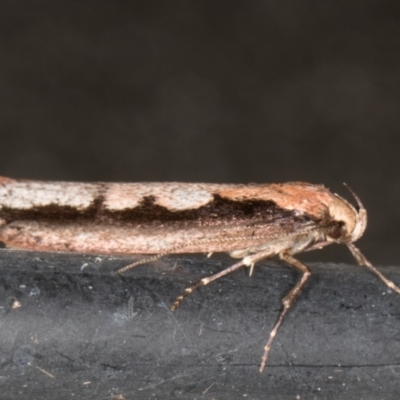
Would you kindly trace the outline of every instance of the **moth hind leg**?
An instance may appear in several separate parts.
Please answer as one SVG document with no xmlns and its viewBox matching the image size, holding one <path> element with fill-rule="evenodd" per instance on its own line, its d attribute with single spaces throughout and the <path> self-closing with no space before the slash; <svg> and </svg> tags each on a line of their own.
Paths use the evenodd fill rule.
<svg viewBox="0 0 400 400">
<path fill-rule="evenodd" d="M 142 258 L 119 269 L 114 273 L 116 274 L 120 274 L 125 272 L 137 266 L 148 263 L 156 261 L 163 257 L 167 255 L 169 253 L 160 253 L 152 256 Z"/>
<path fill-rule="evenodd" d="M 291 266 L 301 271 L 302 275 L 300 279 L 296 284 L 285 296 L 282 300 L 283 307 L 273 328 L 271 332 L 267 343 L 264 348 L 264 352 L 261 363 L 259 371 L 263 372 L 268 359 L 269 353 L 270 350 L 275 337 L 286 315 L 290 309 L 294 304 L 299 296 L 306 282 L 309 278 L 311 274 L 310 270 L 306 265 L 295 258 L 291 255 L 286 252 L 281 252 L 279 255 L 280 259 L 284 261 Z"/>
</svg>

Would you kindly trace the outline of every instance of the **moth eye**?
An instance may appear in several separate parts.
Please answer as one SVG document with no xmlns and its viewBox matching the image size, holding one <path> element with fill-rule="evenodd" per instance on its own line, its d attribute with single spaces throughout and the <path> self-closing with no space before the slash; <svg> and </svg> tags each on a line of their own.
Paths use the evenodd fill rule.
<svg viewBox="0 0 400 400">
<path fill-rule="evenodd" d="M 334 239 L 338 239 L 346 235 L 347 231 L 345 224 L 343 221 L 332 221 L 329 225 L 329 231 L 328 235 Z"/>
</svg>

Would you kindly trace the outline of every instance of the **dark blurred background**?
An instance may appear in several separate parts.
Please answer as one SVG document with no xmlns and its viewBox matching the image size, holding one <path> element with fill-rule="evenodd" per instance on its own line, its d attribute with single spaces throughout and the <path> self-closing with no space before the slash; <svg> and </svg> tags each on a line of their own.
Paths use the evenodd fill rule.
<svg viewBox="0 0 400 400">
<path fill-rule="evenodd" d="M 342 183 L 347 182 L 363 200 L 369 212 L 369 227 L 359 246 L 376 265 L 400 263 L 400 186 L 399 177 L 400 111 L 400 5 L 398 1 L 372 0 L 323 2 L 319 1 L 224 1 L 141 2 L 85 0 L 51 1 L 3 0 L 0 5 L 0 133 L 1 145 L 0 174 L 13 177 L 60 180 L 139 181 L 277 182 L 299 180 L 322 183 L 351 200 Z M 306 258 L 349 262 L 351 258 L 336 246 Z"/>
</svg>

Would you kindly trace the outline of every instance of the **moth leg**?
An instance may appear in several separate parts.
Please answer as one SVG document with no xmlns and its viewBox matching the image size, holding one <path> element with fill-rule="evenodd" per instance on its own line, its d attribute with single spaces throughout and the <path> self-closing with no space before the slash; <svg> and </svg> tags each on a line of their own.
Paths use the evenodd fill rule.
<svg viewBox="0 0 400 400">
<path fill-rule="evenodd" d="M 293 305 L 301 293 L 302 290 L 311 273 L 309 269 L 306 265 L 295 258 L 286 252 L 281 252 L 279 255 L 280 259 L 284 261 L 291 266 L 297 269 L 303 273 L 300 279 L 296 284 L 286 295 L 282 300 L 283 308 L 280 313 L 276 322 L 270 334 L 268 342 L 265 346 L 259 371 L 260 373 L 264 370 L 273 341 L 287 313 Z"/>
<path fill-rule="evenodd" d="M 273 256 L 270 250 L 264 251 L 248 256 L 244 257 L 241 261 L 222 271 L 214 275 L 204 278 L 196 284 L 186 289 L 176 300 L 171 307 L 171 311 L 175 311 L 179 306 L 185 297 L 186 297 L 195 290 L 200 287 L 208 284 L 215 280 L 228 274 L 243 266 L 250 267 L 250 272 L 252 273 L 255 263 L 263 259 Z"/>
<path fill-rule="evenodd" d="M 355 245 L 351 243 L 347 244 L 347 245 L 349 249 L 359 265 L 367 267 L 370 271 L 377 275 L 388 287 L 396 292 L 396 293 L 400 294 L 400 289 L 399 287 L 395 285 L 395 283 L 386 278 L 383 274 L 372 265 Z"/>
<path fill-rule="evenodd" d="M 249 273 L 249 277 L 251 277 L 253 275 L 255 263 L 252 263 L 250 266 Z"/>
<path fill-rule="evenodd" d="M 128 270 L 140 265 L 158 260 L 159 259 L 168 254 L 169 253 L 159 253 L 161 254 L 156 254 L 156 255 L 143 258 L 133 263 L 129 264 L 124 267 L 119 269 L 114 273 L 119 274 L 120 274 L 127 271 Z"/>
<path fill-rule="evenodd" d="M 262 251 L 254 254 L 245 256 L 243 260 L 245 266 L 249 267 L 249 278 L 253 275 L 255 264 L 259 261 L 273 257 L 275 254 L 270 252 L 272 251 L 270 250 L 265 250 L 267 251 Z"/>
<path fill-rule="evenodd" d="M 245 265 L 244 261 L 242 259 L 241 261 L 218 273 L 202 279 L 194 285 L 184 290 L 184 292 L 179 296 L 177 298 L 171 307 L 171 310 L 174 311 L 177 309 L 185 297 L 186 297 L 198 288 L 206 285 L 236 270 Z"/>
</svg>

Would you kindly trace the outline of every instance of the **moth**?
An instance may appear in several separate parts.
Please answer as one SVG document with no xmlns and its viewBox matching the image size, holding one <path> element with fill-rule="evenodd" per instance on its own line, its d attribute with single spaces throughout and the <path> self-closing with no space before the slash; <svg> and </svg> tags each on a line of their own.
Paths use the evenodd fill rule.
<svg viewBox="0 0 400 400">
<path fill-rule="evenodd" d="M 261 359 L 260 372 L 264 370 L 273 341 L 286 315 L 299 296 L 311 273 L 307 266 L 295 257 L 297 253 L 319 249 L 333 243 L 346 244 L 359 265 L 366 267 L 375 274 L 391 289 L 400 294 L 400 289 L 383 275 L 371 264 L 354 244 L 363 234 L 367 224 L 367 213 L 357 195 L 349 188 L 357 203 L 357 209 L 346 200 L 323 186 L 300 182 L 273 184 L 249 184 L 245 185 L 193 183 L 86 183 L 16 180 L 0 176 L 0 239 L 7 247 L 46 251 L 116 254 L 143 254 L 148 256 L 117 271 L 122 273 L 138 265 L 154 261 L 167 254 L 227 252 L 239 261 L 218 273 L 204 278 L 199 282 L 188 288 L 176 299 L 171 308 L 175 310 L 186 296 L 198 288 L 206 285 L 242 267 L 249 267 L 251 276 L 255 265 L 258 261 L 276 256 L 301 273 L 300 279 L 282 300 L 283 307 L 271 332 Z"/>
</svg>

